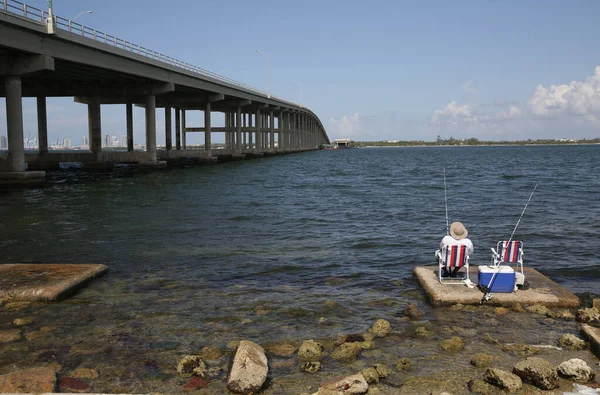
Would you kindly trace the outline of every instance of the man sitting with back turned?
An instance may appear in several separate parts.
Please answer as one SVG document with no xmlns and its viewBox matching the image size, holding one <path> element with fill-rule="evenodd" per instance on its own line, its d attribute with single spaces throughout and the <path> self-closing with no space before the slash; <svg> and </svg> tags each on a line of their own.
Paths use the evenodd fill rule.
<svg viewBox="0 0 600 395">
<path fill-rule="evenodd" d="M 440 246 L 440 250 L 436 254 L 439 260 L 441 256 L 441 252 L 446 246 L 453 245 L 465 245 L 467 248 L 467 253 L 472 257 L 474 250 L 473 244 L 470 239 L 467 238 L 468 232 L 467 230 L 461 222 L 453 222 L 450 226 L 450 235 L 446 235 L 441 241 Z M 449 274 L 444 266 L 442 276 L 446 278 Z M 460 270 L 460 267 L 455 267 L 450 275 L 453 275 Z"/>
</svg>

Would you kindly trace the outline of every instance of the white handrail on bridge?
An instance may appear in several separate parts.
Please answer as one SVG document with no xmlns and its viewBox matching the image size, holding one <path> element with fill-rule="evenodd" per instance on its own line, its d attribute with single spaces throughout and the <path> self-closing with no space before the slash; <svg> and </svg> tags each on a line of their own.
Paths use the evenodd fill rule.
<svg viewBox="0 0 600 395">
<path fill-rule="evenodd" d="M 58 16 L 54 16 L 57 27 L 88 38 L 152 59 L 164 63 L 207 77 L 224 82 L 231 85 L 251 91 L 268 97 L 268 93 L 248 85 L 168 56 L 138 45 L 90 28 L 83 25 Z M 45 25 L 48 14 L 47 12 L 20 2 L 16 0 L 0 0 L 0 12 L 5 12 L 15 14 Z M 280 101 L 298 106 L 298 104 L 272 95 L 270 97 Z"/>
</svg>

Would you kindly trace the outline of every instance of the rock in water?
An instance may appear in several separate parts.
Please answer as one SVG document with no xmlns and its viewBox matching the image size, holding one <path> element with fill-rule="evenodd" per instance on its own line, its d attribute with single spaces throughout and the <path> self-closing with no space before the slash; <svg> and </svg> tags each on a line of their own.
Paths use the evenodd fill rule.
<svg viewBox="0 0 600 395">
<path fill-rule="evenodd" d="M 55 372 L 49 368 L 32 368 L 13 372 L 0 376 L 0 393 L 49 393 L 54 392 L 57 381 Z"/>
<path fill-rule="evenodd" d="M 263 348 L 259 345 L 251 341 L 244 340 L 240 342 L 233 358 L 233 362 L 227 380 L 227 388 L 233 392 L 237 393 L 246 394 L 254 393 L 258 392 L 266 380 L 268 371 L 268 361 Z"/>
<path fill-rule="evenodd" d="M 363 394 L 367 392 L 369 388 L 368 384 L 362 374 L 358 373 L 353 375 L 335 379 L 326 382 L 321 385 L 317 394 L 324 394 L 334 392 L 341 394 Z"/>
<path fill-rule="evenodd" d="M 595 372 L 590 368 L 586 362 L 582 360 L 577 358 L 573 358 L 558 365 L 557 369 L 559 374 L 564 377 L 575 381 L 584 382 L 589 382 L 595 380 Z"/>
<path fill-rule="evenodd" d="M 519 376 L 509 372 L 500 369 L 492 368 L 488 368 L 485 373 L 484 379 L 487 382 L 503 389 L 510 393 L 518 391 L 522 386 L 522 381 Z"/>
<path fill-rule="evenodd" d="M 559 382 L 556 370 L 550 363 L 543 359 L 538 357 L 530 357 L 518 363 L 514 367 L 513 372 L 517 375 L 524 381 L 544 390 L 551 390 L 559 387 Z"/>
</svg>

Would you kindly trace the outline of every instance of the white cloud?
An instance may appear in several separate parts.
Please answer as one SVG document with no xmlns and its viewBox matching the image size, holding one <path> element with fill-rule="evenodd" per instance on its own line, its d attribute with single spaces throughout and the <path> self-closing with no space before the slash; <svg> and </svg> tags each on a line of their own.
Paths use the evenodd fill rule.
<svg viewBox="0 0 600 395">
<path fill-rule="evenodd" d="M 363 120 L 358 112 L 353 114 L 349 116 L 345 115 L 341 118 L 339 120 L 332 117 L 329 121 L 328 135 L 333 138 L 347 138 L 351 139 L 362 135 L 363 127 Z"/>
<path fill-rule="evenodd" d="M 460 104 L 453 100 L 442 110 L 435 110 L 431 120 L 434 123 L 448 123 L 455 124 L 459 122 L 477 122 L 477 117 L 473 113 L 472 107 L 468 104 Z"/>
<path fill-rule="evenodd" d="M 465 82 L 461 87 L 462 90 L 473 95 L 478 95 L 479 93 L 478 89 L 474 87 L 474 81 L 472 80 L 468 80 L 470 81 Z"/>
<path fill-rule="evenodd" d="M 552 85 L 548 88 L 538 85 L 531 98 L 528 102 L 529 109 L 534 116 L 549 118 L 555 118 L 565 115 L 572 115 L 583 116 L 586 120 L 595 122 L 596 118 L 594 114 L 600 113 L 600 66 L 596 66 L 594 75 L 586 78 L 585 81 L 572 81 L 567 85 Z"/>
<path fill-rule="evenodd" d="M 572 81 L 568 84 L 545 86 L 539 85 L 524 106 L 513 101 L 499 100 L 487 104 L 459 103 L 453 100 L 443 108 L 434 111 L 425 130 L 461 137 L 475 137 L 484 139 L 560 138 L 558 137 L 597 138 L 600 127 L 600 66 L 597 66 L 593 76 L 588 77 L 583 81 Z M 471 86 L 468 81 L 463 88 Z"/>
</svg>

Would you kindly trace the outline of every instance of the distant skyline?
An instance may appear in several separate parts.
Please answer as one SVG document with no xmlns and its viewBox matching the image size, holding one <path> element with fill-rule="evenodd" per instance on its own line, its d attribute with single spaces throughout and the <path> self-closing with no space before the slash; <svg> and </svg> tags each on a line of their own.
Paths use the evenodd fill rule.
<svg viewBox="0 0 600 395">
<path fill-rule="evenodd" d="M 101 3 L 89 0 L 53 0 L 55 14 L 69 18 L 89 9 L 92 13 L 78 16 L 78 22 L 266 91 L 267 87 L 267 59 L 256 50 L 269 54 L 271 63 L 271 94 L 299 103 L 302 88 L 302 103 L 320 117 L 331 139 L 346 138 L 365 141 L 386 140 L 435 140 L 437 136 L 486 140 L 514 140 L 546 138 L 600 138 L 600 54 L 596 48 L 600 27 L 596 20 L 600 10 L 600 2 L 591 0 L 572 2 L 552 0 L 537 2 L 426 1 L 417 3 L 384 1 L 340 3 L 309 1 L 295 3 L 269 1 L 231 2 L 179 0 L 176 4 L 154 0 Z M 66 139 L 78 143 L 87 132 L 87 107 L 68 98 L 48 98 L 49 142 Z M 119 135 L 125 134 L 125 108 L 121 105 L 102 106 L 102 134 Z M 24 102 L 24 135 L 38 136 L 35 99 L 27 98 Z M 144 144 L 144 110 L 137 107 L 134 111 L 134 142 Z M 164 144 L 164 110 L 157 112 L 157 144 Z M 3 97 L 0 101 L 0 135 L 6 135 L 6 109 Z M 202 126 L 201 112 L 188 114 L 189 126 Z M 26 0 L 28 5 L 45 10 L 46 0 Z M 201 143 L 200 135 L 189 134 L 188 144 Z M 215 126 L 222 125 L 222 117 L 216 116 Z M 217 133 L 215 143 L 223 139 Z"/>
</svg>

